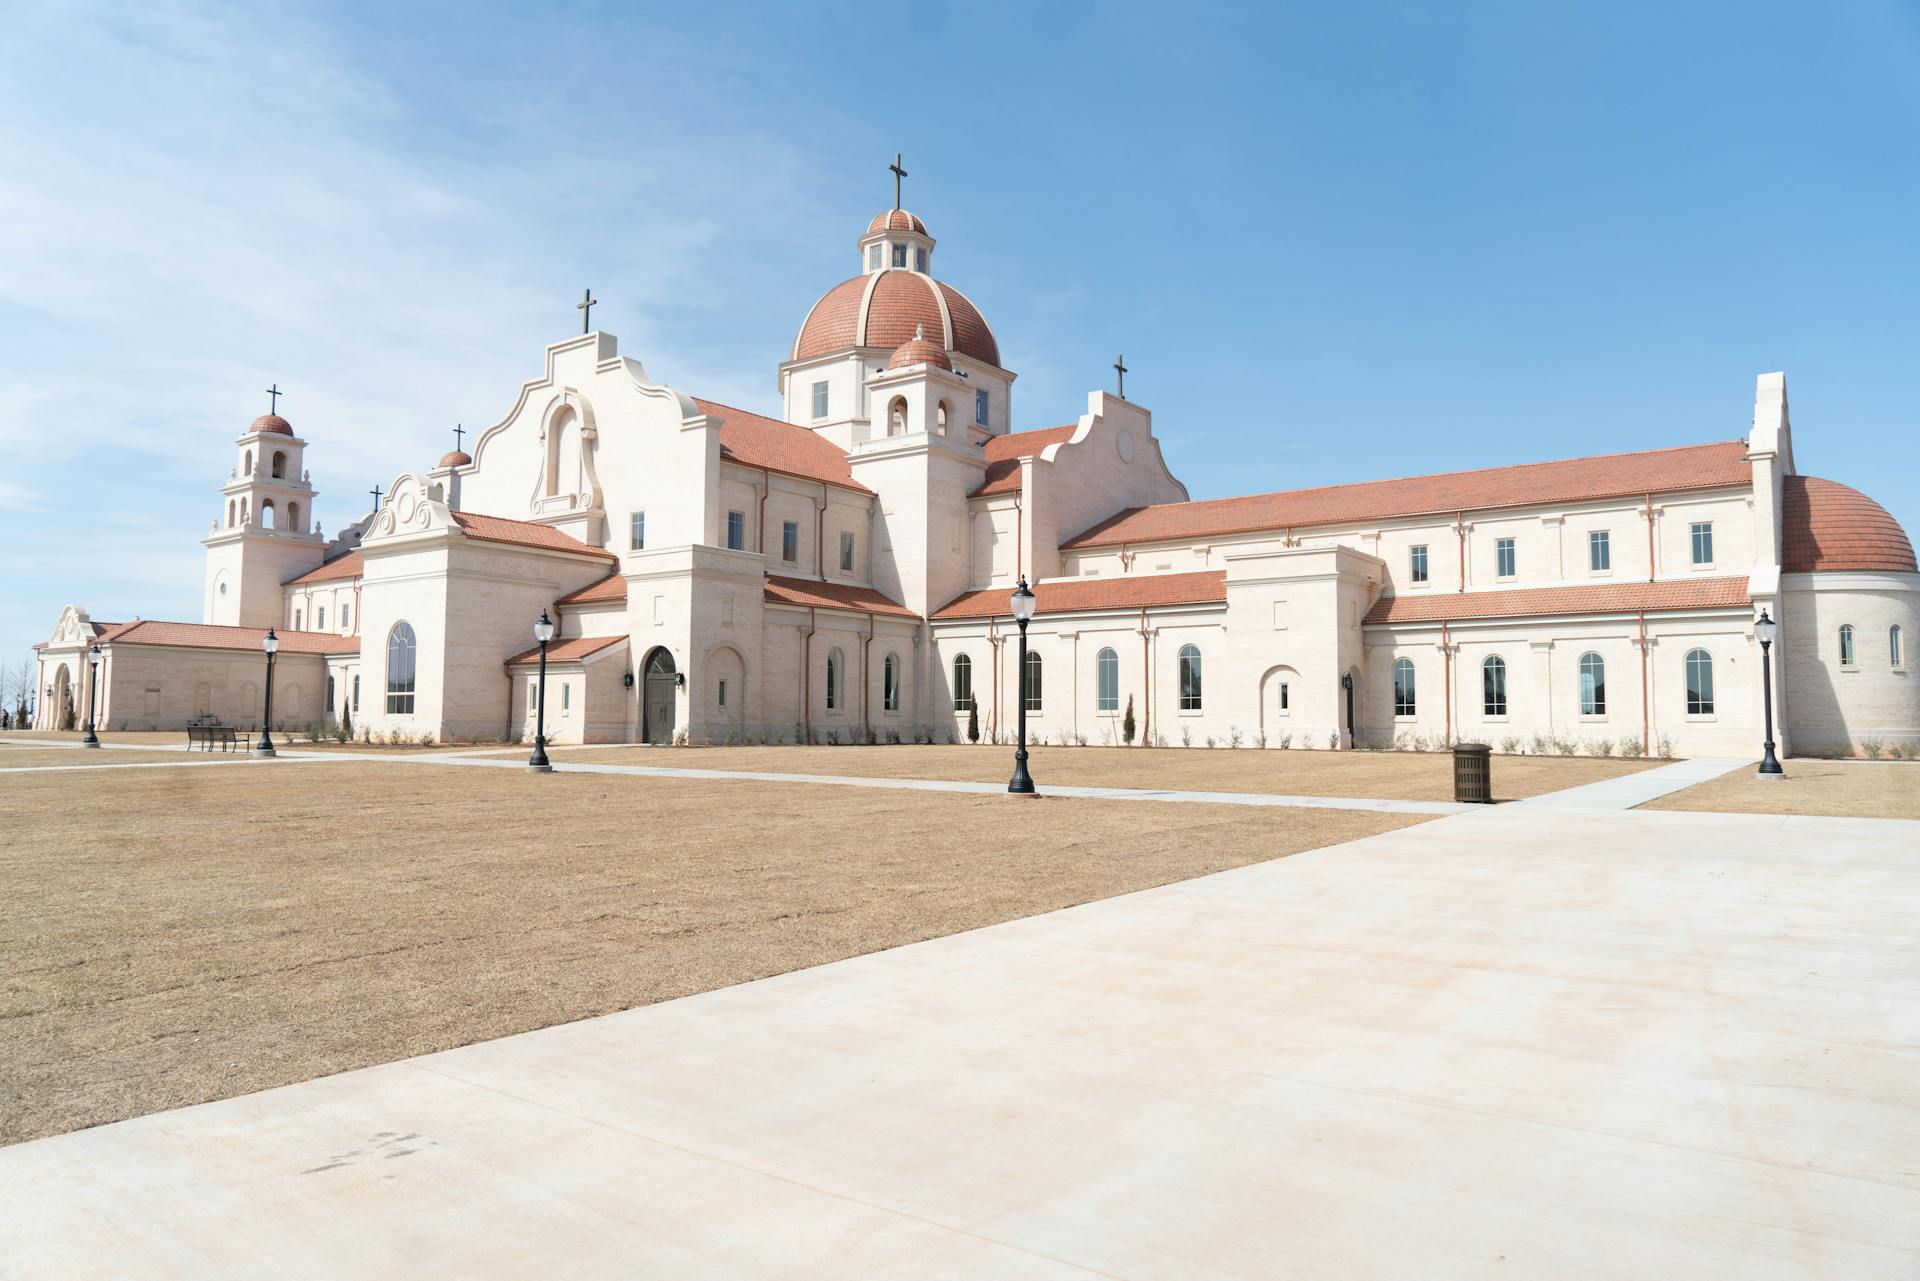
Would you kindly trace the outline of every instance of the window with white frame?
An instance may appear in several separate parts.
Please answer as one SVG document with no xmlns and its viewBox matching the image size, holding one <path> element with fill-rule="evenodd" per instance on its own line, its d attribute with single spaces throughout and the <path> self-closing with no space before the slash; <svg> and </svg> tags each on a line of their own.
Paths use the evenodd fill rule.
<svg viewBox="0 0 1920 1281">
<path fill-rule="evenodd" d="M 1587 652 L 1579 658 L 1578 667 L 1580 714 L 1584 716 L 1602 716 L 1606 714 L 1605 663 L 1601 656 L 1594 652 Z"/>
<path fill-rule="evenodd" d="M 1686 681 L 1687 713 L 1691 715 L 1712 715 L 1715 707 L 1712 657 L 1704 648 L 1694 648 L 1687 653 L 1684 660 Z"/>
<path fill-rule="evenodd" d="M 1888 641 L 1890 666 L 1900 669 L 1903 665 L 1902 642 L 1902 635 L 1901 628 L 1897 625 L 1892 625 L 1889 629 Z"/>
<path fill-rule="evenodd" d="M 1198 647 L 1192 644 L 1182 645 L 1179 654 L 1179 689 L 1180 711 L 1198 711 L 1203 709 L 1202 654 Z"/>
<path fill-rule="evenodd" d="M 899 661 L 895 655 L 888 654 L 883 663 L 883 711 L 896 712 L 900 709 Z"/>
<path fill-rule="evenodd" d="M 297 632 L 303 630 L 302 624 L 303 612 L 297 609 L 293 613 L 293 630 Z"/>
<path fill-rule="evenodd" d="M 1496 565 L 1496 577 L 1504 579 L 1516 577 L 1517 568 L 1516 541 L 1513 537 L 1498 538 L 1495 543 Z"/>
<path fill-rule="evenodd" d="M 854 571 L 855 555 L 855 535 L 850 531 L 840 531 L 840 568 L 842 572 L 850 573 Z"/>
<path fill-rule="evenodd" d="M 1508 713 L 1507 688 L 1507 669 L 1503 658 L 1496 655 L 1487 657 L 1483 663 L 1483 715 L 1490 717 L 1505 717 Z"/>
<path fill-rule="evenodd" d="M 826 709 L 837 710 L 841 707 L 842 695 L 841 683 L 844 666 L 844 659 L 841 651 L 836 647 L 828 653 L 826 668 Z"/>
<path fill-rule="evenodd" d="M 1290 690 L 1289 683 L 1283 681 L 1278 684 L 1278 711 L 1283 715 L 1290 712 Z"/>
<path fill-rule="evenodd" d="M 817 381 L 812 384 L 811 391 L 811 416 L 816 420 L 828 417 L 829 407 L 829 383 L 825 381 Z"/>
<path fill-rule="evenodd" d="M 317 606 L 315 614 L 315 631 L 324 631 L 326 627 L 326 610 L 324 606 Z"/>
<path fill-rule="evenodd" d="M 387 649 L 386 688 L 386 710 L 388 714 L 412 714 L 415 709 L 416 677 L 416 635 L 408 623 L 402 621 L 395 624 L 389 634 Z"/>
<path fill-rule="evenodd" d="M 1410 579 L 1415 585 L 1429 582 L 1428 546 L 1424 544 L 1410 546 L 1409 556 Z"/>
<path fill-rule="evenodd" d="M 892 246 L 892 266 L 896 268 L 905 268 L 907 264 L 907 246 L 897 244 Z"/>
<path fill-rule="evenodd" d="M 744 513 L 740 511 L 729 511 L 727 518 L 726 546 L 733 550 L 744 550 Z"/>
<path fill-rule="evenodd" d="M 1405 657 L 1396 660 L 1394 667 L 1394 714 L 1396 718 L 1414 717 L 1417 713 L 1415 666 L 1411 660 Z"/>
<path fill-rule="evenodd" d="M 973 709 L 974 701 L 971 676 L 972 672 L 971 658 L 965 654 L 958 654 L 953 661 L 953 678 L 952 687 L 954 708 L 958 711 L 967 711 Z"/>
<path fill-rule="evenodd" d="M 1036 651 L 1030 649 L 1026 656 L 1025 672 L 1022 684 L 1022 693 L 1025 703 L 1025 710 L 1030 713 L 1037 713 L 1043 710 L 1043 663 L 1041 655 Z"/>
<path fill-rule="evenodd" d="M 794 521 L 784 521 L 782 529 L 782 561 L 789 563 L 797 563 L 798 553 L 798 524 Z"/>
<path fill-rule="evenodd" d="M 1590 573 L 1609 573 L 1611 568 L 1610 551 L 1610 531 L 1604 530 L 1589 531 L 1589 551 Z"/>
<path fill-rule="evenodd" d="M 1842 625 L 1839 631 L 1840 653 L 1840 662 L 1843 667 L 1854 667 L 1856 662 L 1854 631 L 1852 625 Z"/>
<path fill-rule="evenodd" d="M 636 551 L 645 549 L 645 512 L 632 512 L 630 516 L 630 550 Z"/>
<path fill-rule="evenodd" d="M 877 243 L 869 246 L 868 261 L 869 270 L 878 270 L 882 264 L 882 246 Z"/>
<path fill-rule="evenodd" d="M 1118 662 L 1117 652 L 1109 647 L 1100 649 L 1096 657 L 1096 690 L 1097 712 L 1115 712 L 1119 709 Z"/>
<path fill-rule="evenodd" d="M 1714 562 L 1713 539 L 1713 527 L 1711 522 L 1692 522 L 1690 526 L 1691 564 L 1695 566 L 1711 566 Z"/>
<path fill-rule="evenodd" d="M 975 423 L 982 426 L 989 426 L 989 396 L 987 390 L 977 388 L 975 398 Z"/>
<path fill-rule="evenodd" d="M 351 632 L 351 605 L 343 605 L 341 608 L 341 627 L 343 632 Z"/>
<path fill-rule="evenodd" d="M 915 270 L 923 274 L 927 271 L 928 262 L 926 249 L 922 247 L 915 247 Z"/>
</svg>

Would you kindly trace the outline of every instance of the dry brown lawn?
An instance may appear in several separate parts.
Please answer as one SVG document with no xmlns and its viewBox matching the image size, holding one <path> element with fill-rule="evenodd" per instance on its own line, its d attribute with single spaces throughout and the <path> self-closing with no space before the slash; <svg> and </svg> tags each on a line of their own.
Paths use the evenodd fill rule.
<svg viewBox="0 0 1920 1281">
<path fill-rule="evenodd" d="M 1373 834 L 1420 820 L 1363 812 L 1000 797 L 521 771 L 394 761 L 6 775 L 0 783 L 0 866 L 8 892 L 0 905 L 0 1141 L 18 1141 L 619 1010 Z M 1017 806 L 1022 838 L 1005 839 Z"/>
<path fill-rule="evenodd" d="M 100 749 L 96 750 L 8 745 L 0 748 L 0 769 L 9 768 L 57 766 L 108 766 L 142 762 L 182 762 L 203 759 L 203 753 L 186 754 L 178 751 Z"/>
<path fill-rule="evenodd" d="M 1029 767 L 1039 786 L 1101 786 L 1315 796 L 1447 801 L 1452 799 L 1452 757 L 1441 753 L 1079 747 L 1032 748 Z M 555 749 L 554 760 L 867 777 L 1004 781 L 1011 775 L 1013 750 L 1006 746 L 719 747 L 677 748 L 619 747 Z M 1663 763 L 1654 760 L 1496 756 L 1492 764 L 1496 800 L 1513 800 L 1627 774 Z"/>
<path fill-rule="evenodd" d="M 1745 768 L 1648 803 L 1640 808 L 1651 809 L 1842 817 L 1866 817 L 1920 820 L 1920 763 L 1833 762 L 1795 759 L 1784 762 L 1785 778 L 1761 781 L 1752 768 Z"/>
</svg>

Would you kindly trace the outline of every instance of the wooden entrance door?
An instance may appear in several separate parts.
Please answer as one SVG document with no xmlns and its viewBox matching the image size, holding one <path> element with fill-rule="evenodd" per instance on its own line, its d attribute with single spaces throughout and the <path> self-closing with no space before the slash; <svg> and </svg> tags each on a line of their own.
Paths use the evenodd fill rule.
<svg viewBox="0 0 1920 1281">
<path fill-rule="evenodd" d="M 643 687 L 643 740 L 651 744 L 667 745 L 672 742 L 675 725 L 676 703 L 676 668 L 670 653 L 665 648 L 657 648 L 649 656 L 645 664 Z"/>
</svg>

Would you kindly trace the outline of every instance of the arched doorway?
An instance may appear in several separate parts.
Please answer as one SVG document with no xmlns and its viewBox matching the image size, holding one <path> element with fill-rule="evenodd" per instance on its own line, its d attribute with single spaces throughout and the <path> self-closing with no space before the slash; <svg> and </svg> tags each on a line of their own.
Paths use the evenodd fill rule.
<svg viewBox="0 0 1920 1281">
<path fill-rule="evenodd" d="M 643 667 L 642 739 L 649 744 L 667 745 L 672 742 L 675 727 L 677 670 L 671 654 L 666 648 L 656 648 L 648 656 Z"/>
<path fill-rule="evenodd" d="M 70 715 L 77 717 L 77 710 L 74 706 L 72 685 L 68 668 L 63 664 L 57 668 L 54 684 L 54 696 L 52 702 L 53 721 L 43 727 L 51 729 L 65 729 Z"/>
</svg>

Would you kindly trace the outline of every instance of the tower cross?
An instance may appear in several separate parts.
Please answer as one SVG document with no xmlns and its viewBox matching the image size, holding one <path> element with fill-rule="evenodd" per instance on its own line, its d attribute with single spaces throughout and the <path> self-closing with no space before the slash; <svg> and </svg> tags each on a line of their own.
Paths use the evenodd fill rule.
<svg viewBox="0 0 1920 1281">
<path fill-rule="evenodd" d="M 590 287 L 583 294 L 583 300 L 575 306 L 583 312 L 583 335 L 590 333 L 590 320 L 591 308 L 600 301 L 592 298 Z"/>
<path fill-rule="evenodd" d="M 902 159 L 901 154 L 897 152 L 894 163 L 888 167 L 895 177 L 895 200 L 894 209 L 898 212 L 902 207 L 902 180 L 909 174 L 902 166 Z"/>
<path fill-rule="evenodd" d="M 461 449 L 464 432 L 462 424 L 457 423 L 455 428 L 456 442 L 456 451 Z"/>
<path fill-rule="evenodd" d="M 1129 370 L 1124 364 L 1124 355 L 1118 355 L 1113 366 L 1118 374 L 1117 393 L 1120 399 L 1124 399 L 1124 377 Z"/>
<path fill-rule="evenodd" d="M 277 413 L 277 396 L 283 393 L 278 390 L 277 381 L 268 391 L 270 398 L 270 413 Z"/>
<path fill-rule="evenodd" d="M 377 487 L 373 487 L 369 491 L 373 499 L 373 510 L 376 514 L 379 510 L 382 491 Z"/>
</svg>

